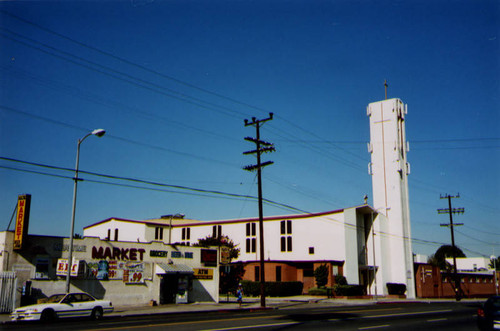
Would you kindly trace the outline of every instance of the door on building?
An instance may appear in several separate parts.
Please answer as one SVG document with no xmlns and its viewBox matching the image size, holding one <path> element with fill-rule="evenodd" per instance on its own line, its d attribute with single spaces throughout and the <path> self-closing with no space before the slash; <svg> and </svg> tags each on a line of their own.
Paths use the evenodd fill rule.
<svg viewBox="0 0 500 331">
<path fill-rule="evenodd" d="M 162 274 L 160 282 L 160 304 L 175 303 L 178 286 L 178 275 L 174 274 Z"/>
</svg>

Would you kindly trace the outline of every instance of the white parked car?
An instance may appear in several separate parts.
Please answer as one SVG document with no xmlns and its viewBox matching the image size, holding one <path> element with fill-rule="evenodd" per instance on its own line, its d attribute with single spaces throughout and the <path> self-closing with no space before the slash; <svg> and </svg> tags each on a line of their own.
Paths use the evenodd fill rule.
<svg viewBox="0 0 500 331">
<path fill-rule="evenodd" d="M 93 319 L 101 319 L 104 313 L 108 313 L 113 311 L 113 307 L 111 302 L 106 300 L 99 300 L 86 293 L 70 293 L 68 294 L 58 294 L 50 296 L 46 302 L 17 308 L 11 315 L 12 321 L 29 320 L 35 320 L 50 321 L 58 318 L 79 317 L 89 317 Z"/>
</svg>

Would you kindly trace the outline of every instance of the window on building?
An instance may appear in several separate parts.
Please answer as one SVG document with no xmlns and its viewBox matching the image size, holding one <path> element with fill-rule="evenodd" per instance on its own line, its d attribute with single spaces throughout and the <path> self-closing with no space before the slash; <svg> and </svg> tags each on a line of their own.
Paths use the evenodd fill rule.
<svg viewBox="0 0 500 331">
<path fill-rule="evenodd" d="M 163 227 L 155 227 L 155 240 L 163 240 Z"/>
<path fill-rule="evenodd" d="M 182 240 L 190 240 L 190 228 L 182 228 Z"/>
<path fill-rule="evenodd" d="M 280 266 L 276 266 L 276 282 L 281 282 L 282 280 L 282 267 Z"/>
<path fill-rule="evenodd" d="M 255 266 L 254 271 L 254 277 L 256 282 L 260 281 L 260 268 L 259 266 Z"/>
<path fill-rule="evenodd" d="M 314 254 L 314 247 L 309 247 L 309 254 Z"/>
<path fill-rule="evenodd" d="M 280 231 L 281 235 L 282 235 L 280 239 L 281 249 L 282 252 L 291 252 L 292 250 L 292 221 L 290 220 L 285 220 L 280 222 Z"/>
<path fill-rule="evenodd" d="M 110 240 L 111 238 L 111 229 L 108 229 L 106 240 Z"/>
<path fill-rule="evenodd" d="M 220 225 L 215 225 L 213 226 L 213 230 L 212 237 L 215 238 L 220 238 L 222 235 L 222 226 Z"/>
<path fill-rule="evenodd" d="M 256 251 L 256 223 L 246 223 L 246 237 L 247 235 L 246 244 L 246 253 L 255 253 Z"/>
<path fill-rule="evenodd" d="M 115 230 L 115 241 L 118 241 L 118 236 L 119 230 L 117 227 Z"/>
</svg>

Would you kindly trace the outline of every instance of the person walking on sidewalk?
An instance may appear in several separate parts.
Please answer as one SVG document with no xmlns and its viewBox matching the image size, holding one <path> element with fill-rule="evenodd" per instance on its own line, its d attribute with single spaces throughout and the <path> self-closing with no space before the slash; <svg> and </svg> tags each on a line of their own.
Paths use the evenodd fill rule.
<svg viewBox="0 0 500 331">
<path fill-rule="evenodd" d="M 237 300 L 238 304 L 239 302 L 239 306 L 241 309 L 242 303 L 243 291 L 241 283 L 238 286 L 236 294 Z"/>
</svg>

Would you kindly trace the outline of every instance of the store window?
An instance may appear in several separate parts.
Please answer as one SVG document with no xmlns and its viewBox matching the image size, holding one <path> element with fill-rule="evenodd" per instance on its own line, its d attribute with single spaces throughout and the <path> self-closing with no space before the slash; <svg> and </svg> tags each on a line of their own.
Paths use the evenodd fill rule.
<svg viewBox="0 0 500 331">
<path fill-rule="evenodd" d="M 190 228 L 182 228 L 182 240 L 181 244 L 189 246 L 190 244 Z"/>
<path fill-rule="evenodd" d="M 156 227 L 155 230 L 155 240 L 163 240 L 163 231 L 164 231 L 163 227 Z"/>
</svg>

